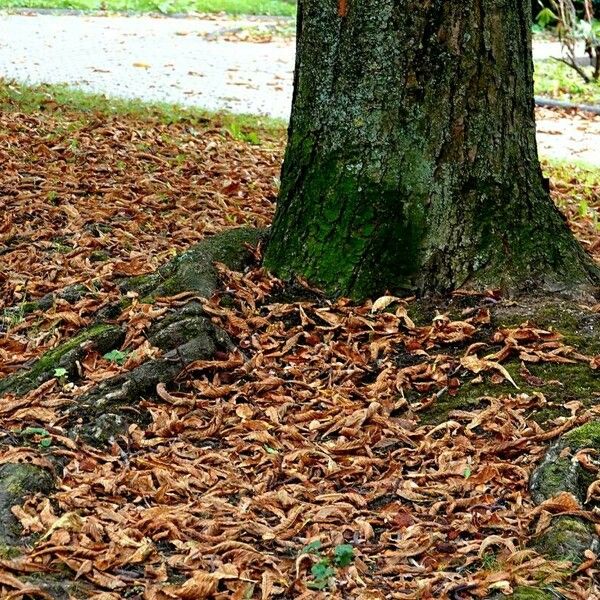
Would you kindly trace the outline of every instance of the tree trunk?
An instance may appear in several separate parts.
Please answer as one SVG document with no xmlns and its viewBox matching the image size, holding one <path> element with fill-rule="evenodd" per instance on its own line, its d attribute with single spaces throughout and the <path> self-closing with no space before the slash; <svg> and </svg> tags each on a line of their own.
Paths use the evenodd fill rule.
<svg viewBox="0 0 600 600">
<path fill-rule="evenodd" d="M 300 0 L 298 18 L 298 45 L 292 114 L 277 211 L 265 259 L 266 266 L 285 279 L 299 274 L 331 294 L 363 298 L 388 290 L 445 291 L 462 287 L 500 287 L 511 290 L 534 286 L 556 289 L 595 285 L 599 277 L 596 268 L 569 232 L 564 219 L 551 202 L 538 160 L 535 134 L 531 46 L 531 0 Z"/>
</svg>

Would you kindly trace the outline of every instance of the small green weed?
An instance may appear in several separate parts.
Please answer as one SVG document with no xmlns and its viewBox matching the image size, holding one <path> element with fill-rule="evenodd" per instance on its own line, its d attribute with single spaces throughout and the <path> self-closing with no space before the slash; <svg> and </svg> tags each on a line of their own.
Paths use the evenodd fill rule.
<svg viewBox="0 0 600 600">
<path fill-rule="evenodd" d="M 57 192 L 52 190 L 47 193 L 47 197 L 48 201 L 49 202 L 53 205 L 58 205 L 59 203 L 59 196 Z"/>
<path fill-rule="evenodd" d="M 318 590 L 323 590 L 329 587 L 329 580 L 335 575 L 335 571 L 331 565 L 330 560 L 326 557 L 320 560 L 311 567 L 312 580 L 308 582 L 307 587 Z"/>
<path fill-rule="evenodd" d="M 66 244 L 60 242 L 60 241 L 56 241 L 52 244 L 52 248 L 57 252 L 63 254 L 67 254 L 73 251 L 73 247 Z"/>
<path fill-rule="evenodd" d="M 129 352 L 115 349 L 103 355 L 103 358 L 111 362 L 113 362 L 119 365 L 123 365 L 128 356 Z"/>
<path fill-rule="evenodd" d="M 58 367 L 54 369 L 53 373 L 54 377 L 58 380 L 60 385 L 64 386 L 67 382 L 68 378 L 68 370 L 62 367 Z"/>
<path fill-rule="evenodd" d="M 489 571 L 495 571 L 499 569 L 499 565 L 497 557 L 494 553 L 489 552 L 484 554 L 481 558 L 481 563 L 484 570 Z"/>
<path fill-rule="evenodd" d="M 23 430 L 20 433 L 21 436 L 27 438 L 33 438 L 37 441 L 38 445 L 42 448 L 46 448 L 50 447 L 52 443 L 52 439 L 51 435 L 45 428 L 37 427 L 28 427 Z"/>
<path fill-rule="evenodd" d="M 260 137 L 258 135 L 255 131 L 244 131 L 240 125 L 236 122 L 232 122 L 226 129 L 231 135 L 234 139 L 238 141 L 242 141 L 248 143 L 252 145 L 260 145 L 261 143 Z"/>
<path fill-rule="evenodd" d="M 344 567 L 349 566 L 352 562 L 354 558 L 354 549 L 352 545 L 348 544 L 341 544 L 336 546 L 334 550 L 334 556 L 333 561 L 336 567 Z"/>
<path fill-rule="evenodd" d="M 311 566 L 311 578 L 307 583 L 307 587 L 315 590 L 322 591 L 328 588 L 330 584 L 330 580 L 335 577 L 337 568 L 343 568 L 349 566 L 354 561 L 354 549 L 352 545 L 348 544 L 339 544 L 333 549 L 333 553 L 325 554 L 321 553 L 322 544 L 320 540 L 316 540 L 303 547 L 299 554 L 309 554 L 315 556 L 318 560 Z"/>
<path fill-rule="evenodd" d="M 320 540 L 316 540 L 314 541 L 309 543 L 309 544 L 302 548 L 300 554 L 319 554 L 322 546 L 322 542 Z"/>
</svg>

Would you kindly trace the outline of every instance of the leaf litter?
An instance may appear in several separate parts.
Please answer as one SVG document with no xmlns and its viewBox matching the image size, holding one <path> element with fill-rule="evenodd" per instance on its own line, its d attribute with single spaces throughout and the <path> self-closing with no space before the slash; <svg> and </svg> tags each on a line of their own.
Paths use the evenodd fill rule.
<svg viewBox="0 0 600 600">
<path fill-rule="evenodd" d="M 185 297 L 163 298 L 151 307 L 135 298 L 119 319 L 127 328 L 126 343 L 108 358 L 88 351 L 78 384 L 53 379 L 22 398 L 5 397 L 0 406 L 2 441 L 0 464 L 26 462 L 54 470 L 58 483 L 53 494 L 29 496 L 13 510 L 28 541 L 21 556 L 0 558 L 0 592 L 3 598 L 52 598 L 39 581 L 45 576 L 74 582 L 69 594 L 98 600 L 139 599 L 350 598 L 362 599 L 481 598 L 525 585 L 552 586 L 567 598 L 598 598 L 598 567 L 593 555 L 574 573 L 570 563 L 549 562 L 527 546 L 555 515 L 576 514 L 600 526 L 597 511 L 579 506 L 567 493 L 534 508 L 528 492 L 528 478 L 552 439 L 600 414 L 600 408 L 569 403 L 570 414 L 540 426 L 530 416 L 547 403 L 542 392 L 521 393 L 504 363 L 517 358 L 532 379 L 526 364 L 574 362 L 598 369 L 598 359 L 571 348 L 558 332 L 541 329 L 530 323 L 499 329 L 489 325 L 493 293 L 458 319 L 443 313 L 418 326 L 410 315 L 412 303 L 389 296 L 358 306 L 344 300 L 330 302 L 306 289 L 306 300 L 287 301 L 285 286 L 264 272 L 258 265 L 241 274 L 222 270 L 223 292 L 205 301 L 205 311 L 233 338 L 238 351 L 188 365 L 177 386 L 158 385 L 156 399 L 142 399 L 140 406 L 151 418 L 129 427 L 128 435 L 103 451 L 67 436 L 62 415 L 81 393 L 103 379 L 132 368 L 159 352 L 144 337 L 149 325 L 186 301 Z M 156 119 L 109 117 L 57 109 L 37 114 L 3 112 L 0 145 L 3 220 L 0 228 L 2 309 L 80 282 L 91 292 L 73 304 L 59 300 L 50 310 L 33 312 L 10 324 L 0 339 L 0 375 L 24 365 L 92 321 L 96 311 L 117 298 L 116 278 L 150 272 L 180 249 L 227 227 L 267 224 L 272 217 L 283 139 L 271 139 L 258 146 L 236 140 L 214 123 L 164 123 Z M 483 397 L 477 408 L 451 410 L 442 422 L 428 425 L 420 416 L 440 398 L 484 377 L 498 383 L 507 380 L 516 386 L 510 394 Z M 594 252 L 597 235 L 591 215 L 567 209 L 574 230 Z M 16 442 L 28 427 L 28 445 Z"/>
</svg>

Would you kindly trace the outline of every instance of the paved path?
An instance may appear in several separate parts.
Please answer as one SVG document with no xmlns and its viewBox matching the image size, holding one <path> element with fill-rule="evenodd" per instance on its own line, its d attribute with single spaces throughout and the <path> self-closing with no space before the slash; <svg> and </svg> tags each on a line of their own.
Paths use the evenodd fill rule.
<svg viewBox="0 0 600 600">
<path fill-rule="evenodd" d="M 33 83 L 69 83 L 85 90 L 105 93 L 110 95 L 200 106 L 209 109 L 222 109 L 287 118 L 289 112 L 294 55 L 294 43 L 286 42 L 265 44 L 244 42 L 211 41 L 204 36 L 215 32 L 251 24 L 243 21 L 235 21 L 141 17 L 98 17 L 41 15 L 29 16 L 0 14 L 0 76 Z"/>
<path fill-rule="evenodd" d="M 237 28 L 256 25 L 257 21 L 187 18 L 73 16 L 0 14 L 0 77 L 34 83 L 68 83 L 82 89 L 122 97 L 139 98 L 198 106 L 209 109 L 268 115 L 283 118 L 288 118 L 291 101 L 294 60 L 294 44 L 292 40 L 261 43 L 226 41 L 220 33 Z M 546 110 L 537 115 L 541 154 L 567 160 L 574 158 L 600 166 L 600 120 L 571 119 Z M 557 55 L 561 52 L 557 44 L 543 42 L 534 46 L 534 56 L 539 59 Z"/>
</svg>

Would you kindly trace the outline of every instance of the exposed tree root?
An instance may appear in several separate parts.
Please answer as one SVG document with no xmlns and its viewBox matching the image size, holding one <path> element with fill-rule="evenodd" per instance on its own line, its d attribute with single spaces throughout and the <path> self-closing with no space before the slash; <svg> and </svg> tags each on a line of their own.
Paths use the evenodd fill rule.
<svg viewBox="0 0 600 600">
<path fill-rule="evenodd" d="M 131 410 L 142 397 L 154 394 L 158 383 L 167 384 L 173 382 L 182 370 L 194 361 L 213 357 L 216 351 L 233 349 L 233 345 L 226 334 L 217 328 L 205 317 L 185 318 L 158 329 L 154 337 L 165 348 L 172 348 L 159 359 L 148 361 L 131 371 L 106 380 L 81 397 L 79 402 L 68 412 L 71 423 L 74 419 L 76 423 L 71 429 L 72 433 L 80 435 L 90 443 L 100 445 L 111 442 L 115 436 L 126 431 L 131 420 L 124 415 L 132 415 Z M 174 340 L 180 341 L 186 334 L 190 336 L 187 341 L 173 347 L 171 343 Z"/>
<path fill-rule="evenodd" d="M 152 274 L 122 280 L 119 285 L 122 293 L 135 292 L 142 298 L 142 302 L 151 303 L 155 298 L 174 295 L 184 292 L 192 292 L 204 297 L 210 297 L 218 288 L 218 274 L 215 264 L 222 263 L 232 270 L 242 270 L 252 256 L 250 247 L 258 244 L 265 233 L 254 229 L 238 229 L 227 231 L 207 239 L 175 258 Z M 199 358 L 208 358 L 221 334 L 210 330 L 210 323 L 203 318 L 200 304 L 191 302 L 188 308 L 180 313 L 172 315 L 154 326 L 149 336 L 152 343 L 163 350 L 170 351 L 161 360 L 143 365 L 132 373 L 131 392 L 118 392 L 131 401 L 137 390 L 146 392 L 149 386 L 155 385 L 154 379 L 158 376 L 161 382 L 174 378 L 173 372 Z M 28 369 L 14 374 L 0 381 L 0 394 L 11 393 L 17 395 L 25 394 L 55 376 L 56 369 L 63 368 L 70 379 L 77 379 L 77 364 L 91 347 L 101 353 L 120 347 L 124 337 L 122 328 L 109 322 L 119 316 L 124 308 L 131 302 L 125 295 L 120 301 L 102 311 L 96 323 L 66 342 L 46 353 Z M 109 386 L 122 388 L 116 383 L 120 376 Z M 49 297 L 45 297 L 41 301 L 45 307 Z M 51 298 L 66 297 L 58 293 Z M 148 387 L 142 382 L 148 379 Z"/>
<path fill-rule="evenodd" d="M 161 357 L 144 363 L 130 371 L 104 381 L 82 395 L 77 403 L 67 411 L 65 426 L 72 437 L 80 436 L 93 445 L 109 444 L 126 432 L 135 414 L 140 412 L 136 407 L 140 399 L 154 394 L 158 383 L 172 383 L 185 367 L 197 360 L 212 358 L 218 350 L 229 351 L 235 348 L 225 332 L 216 327 L 204 313 L 200 302 L 192 299 L 185 307 L 168 315 L 150 327 L 148 337 L 151 344 L 164 352 Z M 123 280 L 119 285 L 122 293 L 135 292 L 146 302 L 151 302 L 156 298 L 190 291 L 207 298 L 217 291 L 219 279 L 215 263 L 224 263 L 228 268 L 242 270 L 252 257 L 252 247 L 260 242 L 264 233 L 250 228 L 228 231 L 202 242 L 171 261 L 152 274 Z M 120 301 L 101 313 L 97 322 L 69 340 L 46 353 L 27 369 L 0 380 L 0 394 L 23 395 L 56 376 L 58 368 L 72 382 L 80 376 L 80 363 L 91 349 L 104 353 L 121 346 L 125 336 L 124 328 L 109 321 L 117 317 L 131 301 L 125 294 Z M 32 493 L 51 493 L 54 478 L 49 469 L 29 464 L 7 464 L 0 467 L 0 552 L 7 556 L 19 553 L 20 527 L 10 508 Z M 36 302 L 27 303 L 27 312 L 50 308 L 57 298 L 76 301 L 88 291 L 80 286 L 75 293 L 70 288 L 63 293 L 49 295 Z M 69 597 L 63 584 L 53 587 L 44 575 L 42 584 L 51 598 Z"/>
<path fill-rule="evenodd" d="M 18 372 L 0 381 L 0 394 L 12 393 L 16 395 L 22 395 L 34 389 L 46 381 L 56 376 L 56 369 L 65 369 L 64 375 L 75 380 L 78 376 L 78 363 L 91 348 L 102 354 L 120 346 L 125 336 L 123 329 L 119 326 L 107 323 L 102 323 L 87 328 L 71 339 L 46 353 L 27 370 L 23 372 Z"/>
</svg>

